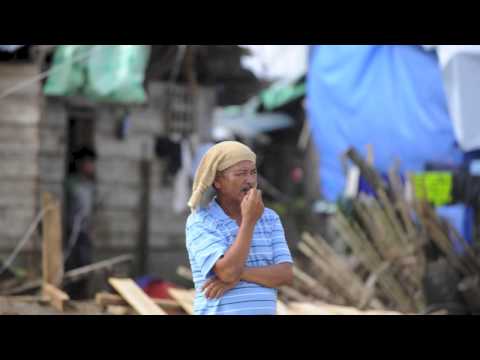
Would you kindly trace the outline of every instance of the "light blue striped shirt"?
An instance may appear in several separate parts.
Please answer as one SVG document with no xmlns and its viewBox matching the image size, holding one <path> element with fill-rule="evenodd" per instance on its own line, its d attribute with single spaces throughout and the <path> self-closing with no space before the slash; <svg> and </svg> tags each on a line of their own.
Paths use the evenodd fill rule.
<svg viewBox="0 0 480 360">
<path fill-rule="evenodd" d="M 214 199 L 207 207 L 199 209 L 190 215 L 186 224 L 186 244 L 196 292 L 194 304 L 194 314 L 199 315 L 276 315 L 277 290 L 269 288 L 253 283 L 241 281 L 232 289 L 228 291 L 219 299 L 208 300 L 201 291 L 204 284 L 207 279 L 215 276 L 213 269 L 215 264 L 235 241 L 239 228 L 236 222 L 225 214 L 223 210 Z M 263 215 L 255 226 L 249 254 L 246 263 L 246 267 L 262 267 L 285 263 L 293 263 L 291 255 L 286 242 L 284 230 L 279 217 L 273 210 L 265 208 Z"/>
</svg>

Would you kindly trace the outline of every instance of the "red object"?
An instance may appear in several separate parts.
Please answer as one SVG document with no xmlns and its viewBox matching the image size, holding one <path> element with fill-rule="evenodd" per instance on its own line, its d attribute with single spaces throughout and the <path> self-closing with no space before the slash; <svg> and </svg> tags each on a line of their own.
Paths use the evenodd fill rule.
<svg viewBox="0 0 480 360">
<path fill-rule="evenodd" d="M 152 281 L 145 286 L 143 290 L 144 290 L 146 294 L 153 298 L 160 299 L 172 299 L 168 292 L 169 287 L 170 288 L 176 288 L 178 287 L 174 284 L 169 282 L 163 281 Z"/>
</svg>

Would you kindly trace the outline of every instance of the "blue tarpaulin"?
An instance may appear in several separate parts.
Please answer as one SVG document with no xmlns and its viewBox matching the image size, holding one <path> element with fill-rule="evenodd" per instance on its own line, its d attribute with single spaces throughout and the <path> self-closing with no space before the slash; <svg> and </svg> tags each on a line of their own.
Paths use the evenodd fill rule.
<svg viewBox="0 0 480 360">
<path fill-rule="evenodd" d="M 440 71 L 435 53 L 425 51 L 422 47 L 414 45 L 319 45 L 312 47 L 307 83 L 307 108 L 313 136 L 320 158 L 319 168 L 322 192 L 327 200 L 334 201 L 342 194 L 345 182 L 340 160 L 340 155 L 351 146 L 355 147 L 362 155 L 366 155 L 366 145 L 372 143 L 375 155 L 375 167 L 382 172 L 387 172 L 397 156 L 401 161 L 401 170 L 423 170 L 426 161 L 457 163 L 461 160 L 462 153 L 456 146 L 451 120 L 449 116 Z"/>
<path fill-rule="evenodd" d="M 429 52 L 417 45 L 318 45 L 311 47 L 309 69 L 307 77 L 307 110 L 313 137 L 319 156 L 319 173 L 322 193 L 327 201 L 334 201 L 343 194 L 345 179 L 340 159 L 342 154 L 352 145 L 361 155 L 366 156 L 366 144 L 372 144 L 374 151 L 374 166 L 385 175 L 397 157 L 401 162 L 401 171 L 423 171 L 426 162 L 433 162 L 458 165 L 462 162 L 462 153 L 456 143 L 451 119 L 449 115 L 438 59 L 434 52 Z M 465 235 L 466 231 L 460 227 L 465 215 L 463 206 L 458 207 L 446 208 L 441 211 Z"/>
</svg>

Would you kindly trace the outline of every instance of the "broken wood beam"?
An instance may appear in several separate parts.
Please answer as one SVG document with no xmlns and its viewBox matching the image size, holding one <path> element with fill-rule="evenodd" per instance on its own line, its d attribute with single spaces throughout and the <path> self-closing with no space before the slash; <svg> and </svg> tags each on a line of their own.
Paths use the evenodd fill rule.
<svg viewBox="0 0 480 360">
<path fill-rule="evenodd" d="M 115 305 L 108 305 L 106 308 L 106 312 L 111 315 L 115 315 L 119 316 L 126 315 L 134 315 L 136 314 L 134 309 L 129 306 Z"/>
<path fill-rule="evenodd" d="M 70 300 L 69 296 L 63 291 L 56 287 L 48 283 L 44 283 L 46 284 L 43 284 L 43 295 L 49 300 L 53 307 L 57 309 L 58 311 L 63 312 L 65 308 L 66 303 Z"/>
<path fill-rule="evenodd" d="M 123 306 L 127 305 L 127 302 L 121 297 L 117 295 L 105 292 L 101 292 L 96 294 L 95 299 L 95 303 L 101 307 L 104 308 L 111 305 Z"/>
<path fill-rule="evenodd" d="M 61 220 L 60 205 L 49 192 L 44 192 L 42 196 L 42 205 L 44 209 L 48 209 L 45 214 L 43 220 L 42 263 L 42 278 L 43 282 L 57 286 L 61 285 L 64 268 L 63 259 L 63 247 L 61 233 Z"/>
<path fill-rule="evenodd" d="M 194 313 L 193 305 L 195 296 L 195 290 L 186 290 L 171 288 L 169 288 L 168 291 L 170 296 L 174 298 L 181 306 L 185 312 L 189 315 L 193 315 Z"/>
<path fill-rule="evenodd" d="M 129 304 L 122 297 L 116 294 L 105 292 L 100 292 L 96 294 L 95 299 L 96 304 L 102 307 L 106 307 L 110 305 L 126 306 Z M 166 299 L 162 299 L 152 298 L 153 302 L 165 310 L 175 310 L 180 308 L 180 305 L 174 300 Z"/>
<path fill-rule="evenodd" d="M 155 304 L 152 299 L 131 279 L 126 279 L 110 278 L 108 281 L 113 288 L 141 315 L 167 315 L 165 311 Z"/>
</svg>

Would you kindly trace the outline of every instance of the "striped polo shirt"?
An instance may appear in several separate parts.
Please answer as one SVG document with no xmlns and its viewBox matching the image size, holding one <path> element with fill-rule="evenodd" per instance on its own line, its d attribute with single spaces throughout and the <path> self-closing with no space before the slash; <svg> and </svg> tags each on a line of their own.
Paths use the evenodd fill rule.
<svg viewBox="0 0 480 360">
<path fill-rule="evenodd" d="M 214 199 L 207 207 L 199 209 L 188 217 L 186 225 L 186 244 L 195 286 L 194 314 L 199 315 L 276 315 L 277 290 L 269 288 L 253 283 L 241 281 L 232 289 L 228 291 L 219 299 L 207 299 L 202 292 L 202 287 L 207 279 L 215 276 L 213 269 L 215 264 L 225 253 L 235 240 L 239 229 L 237 223 L 227 215 Z M 245 266 L 250 267 L 262 267 L 285 263 L 293 263 L 292 258 L 286 242 L 284 230 L 279 217 L 273 210 L 265 208 L 264 212 L 254 229 L 251 247 Z"/>
</svg>

